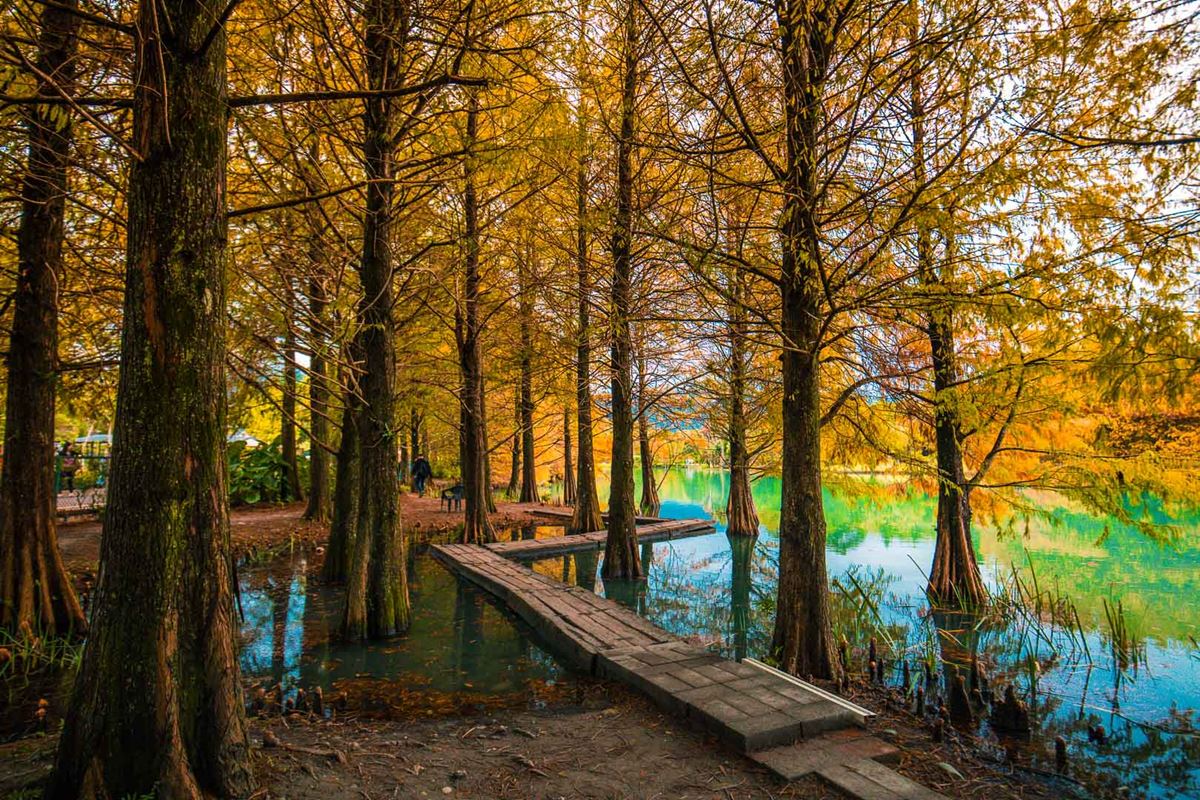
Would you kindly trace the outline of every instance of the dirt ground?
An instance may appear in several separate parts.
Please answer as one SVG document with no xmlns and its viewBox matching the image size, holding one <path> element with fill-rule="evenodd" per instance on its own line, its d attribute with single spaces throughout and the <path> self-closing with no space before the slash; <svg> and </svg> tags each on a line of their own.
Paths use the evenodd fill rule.
<svg viewBox="0 0 1200 800">
<path fill-rule="evenodd" d="M 231 532 L 235 554 L 240 556 L 252 550 L 262 551 L 291 541 L 313 545 L 324 542 L 328 534 L 328 526 L 303 520 L 304 502 L 280 505 L 276 504 L 234 508 L 231 513 Z M 67 568 L 76 575 L 94 573 L 99 559 L 101 523 L 96 520 L 85 520 L 58 525 L 59 544 Z M 417 534 L 450 530 L 462 523 L 462 511 L 445 511 L 437 496 L 421 498 L 411 494 L 401 494 L 401 516 L 405 528 Z M 541 504 L 501 503 L 492 518 L 494 525 L 501 528 L 518 526 L 546 521 L 533 513 Z"/>
<path fill-rule="evenodd" d="M 593 798 L 603 800 L 666 798 L 709 798 L 727 800 L 754 798 L 833 798 L 842 796 L 816 777 L 785 785 L 768 771 L 653 707 L 647 700 L 619 686 L 585 679 L 576 697 L 544 709 L 489 712 L 489 716 L 426 718 L 422 709 L 413 709 L 413 720 L 360 719 L 344 712 L 327 719 L 299 713 L 254 717 L 251 733 L 260 788 L 255 797 L 295 800 L 333 800 L 442 797 L 517 799 Z M 872 731 L 902 750 L 898 771 L 950 797 L 994 800 L 1063 796 L 1063 784 L 1053 786 L 1029 770 L 1004 765 L 952 731 L 943 743 L 934 744 L 925 724 L 903 710 L 883 688 L 863 684 L 854 687 L 851 699 L 879 712 Z M 327 527 L 302 520 L 302 504 L 236 509 L 230 518 L 234 543 L 238 553 L 262 552 L 291 541 L 315 547 L 325 539 Z M 0 799 L 34 784 L 50 770 L 55 741 L 50 733 L 0 746 Z M 86 580 L 98 560 L 100 527 L 96 522 L 61 526 L 60 543 L 69 567 Z M 439 510 L 437 499 L 403 496 L 404 525 L 415 535 L 451 529 L 459 523 L 460 514 Z M 509 527 L 538 522 L 530 505 L 501 504 L 494 524 Z"/>
<path fill-rule="evenodd" d="M 255 718 L 250 723 L 254 762 L 260 788 L 255 797 L 264 800 L 383 800 L 387 798 L 454 797 L 505 800 L 669 800 L 831 799 L 843 796 L 816 777 L 785 784 L 763 768 L 653 707 L 644 699 L 618 686 L 593 682 L 577 703 L 536 711 L 511 711 L 487 716 L 383 721 L 336 714 L 329 720 L 296 713 Z M 873 725 L 874 733 L 902 749 L 897 770 L 950 797 L 997 800 L 1064 796 L 1027 774 L 982 761 L 968 744 L 951 740 L 935 747 L 920 727 L 885 712 Z M 0 747 L 0 798 L 47 774 L 53 758 L 54 738 L 43 735 Z"/>
</svg>

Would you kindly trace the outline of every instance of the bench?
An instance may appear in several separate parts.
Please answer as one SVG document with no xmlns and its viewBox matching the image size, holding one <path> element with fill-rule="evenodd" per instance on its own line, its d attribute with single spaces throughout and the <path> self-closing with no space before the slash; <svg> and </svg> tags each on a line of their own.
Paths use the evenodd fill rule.
<svg viewBox="0 0 1200 800">
<path fill-rule="evenodd" d="M 464 492 L 463 484 L 459 483 L 452 487 L 441 491 L 441 502 L 445 502 L 447 512 L 451 511 L 451 502 L 454 506 L 454 510 L 461 510 L 461 506 Z"/>
</svg>

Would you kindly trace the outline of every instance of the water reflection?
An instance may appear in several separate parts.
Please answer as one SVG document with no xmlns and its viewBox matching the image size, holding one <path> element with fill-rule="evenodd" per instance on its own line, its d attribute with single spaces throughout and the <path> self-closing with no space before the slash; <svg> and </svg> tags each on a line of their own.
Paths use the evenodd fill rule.
<svg viewBox="0 0 1200 800">
<path fill-rule="evenodd" d="M 319 685 L 329 699 L 345 693 L 347 702 L 359 712 L 391 715 L 408 713 L 471 712 L 484 708 L 537 706 L 573 692 L 573 677 L 535 643 L 527 626 L 496 608 L 481 591 L 455 578 L 425 554 L 414 554 L 409 580 L 413 607 L 413 624 L 406 635 L 377 643 L 347 643 L 337 640 L 336 630 L 341 609 L 341 590 L 310 581 L 305 557 L 284 557 L 260 569 L 244 569 L 241 578 L 241 606 L 243 611 L 241 665 L 245 676 L 271 686 L 280 684 L 287 695 Z"/>
</svg>

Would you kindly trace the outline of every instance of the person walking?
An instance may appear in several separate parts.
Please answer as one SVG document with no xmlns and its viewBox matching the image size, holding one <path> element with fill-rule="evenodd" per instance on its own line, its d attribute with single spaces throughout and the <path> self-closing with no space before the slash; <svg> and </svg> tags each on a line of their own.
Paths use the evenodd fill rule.
<svg viewBox="0 0 1200 800">
<path fill-rule="evenodd" d="M 432 477 L 432 470 L 430 464 L 424 455 L 418 455 L 413 463 L 412 471 L 415 487 L 420 497 L 424 497 L 426 481 Z"/>
<path fill-rule="evenodd" d="M 79 466 L 78 456 L 71 441 L 64 441 L 60 451 L 60 490 L 74 491 L 74 478 Z"/>
</svg>

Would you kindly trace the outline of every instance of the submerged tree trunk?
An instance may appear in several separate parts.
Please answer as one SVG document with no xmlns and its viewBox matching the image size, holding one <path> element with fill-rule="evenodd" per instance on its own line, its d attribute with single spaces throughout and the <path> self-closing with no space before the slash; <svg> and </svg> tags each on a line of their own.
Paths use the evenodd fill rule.
<svg viewBox="0 0 1200 800">
<path fill-rule="evenodd" d="M 573 516 L 567 527 L 567 534 L 601 530 L 602 521 L 595 472 L 592 416 L 590 326 L 591 280 L 590 272 L 587 206 L 589 188 L 587 176 L 587 133 L 583 102 L 584 92 L 580 86 L 579 107 L 576 114 L 577 140 L 575 195 L 576 199 L 576 266 L 578 317 L 576 348 L 576 403 L 578 455 L 577 461 L 576 496 Z M 581 3 L 578 37 L 575 55 L 576 61 L 582 65 L 586 36 L 586 1 Z"/>
<path fill-rule="evenodd" d="M 284 469 L 283 481 L 281 481 L 281 499 L 288 501 L 302 500 L 304 497 L 299 474 L 296 419 L 297 407 L 297 372 L 296 351 L 297 346 L 291 304 L 293 293 L 290 286 L 285 291 L 290 303 L 285 312 L 285 329 L 283 363 L 284 371 L 284 382 L 282 396 L 281 435 L 281 452 Z"/>
<path fill-rule="evenodd" d="M 478 207 L 475 182 L 477 167 L 474 151 L 478 131 L 479 98 L 474 89 L 468 91 L 464 172 L 464 292 L 461 312 L 455 322 L 461 375 L 462 462 L 461 466 L 464 489 L 464 527 L 461 540 L 466 543 L 480 543 L 493 541 L 495 536 L 488 514 L 492 503 L 484 411 L 484 392 L 480 346 L 481 327 L 478 310 L 480 290 Z"/>
<path fill-rule="evenodd" d="M 949 303 L 942 300 L 947 288 L 935 265 L 932 239 L 928 225 L 919 222 L 917 228 L 917 262 L 919 280 L 928 290 L 930 305 L 925 312 L 926 332 L 929 339 L 934 389 L 934 421 L 938 486 L 935 551 L 927 593 L 933 602 L 950 606 L 971 607 L 986 604 L 987 595 L 973 547 L 968 482 L 965 475 L 962 448 L 962 428 L 956 398 L 956 388 L 959 382 L 953 313 Z M 924 113 L 920 69 L 917 63 L 910 80 L 914 169 L 914 181 L 919 188 L 926 180 Z M 916 40 L 918 32 L 914 29 L 911 36 Z"/>
<path fill-rule="evenodd" d="M 55 397 L 58 362 L 58 296 L 63 264 L 64 214 L 71 140 L 70 114 L 61 106 L 33 107 L 28 111 L 28 160 L 21 191 L 22 206 L 18 233 L 18 263 L 7 364 L 3 468 L 0 480 L 0 626 L 22 636 L 83 634 L 85 618 L 61 558 L 56 534 L 55 457 Z M 46 6 L 41 14 L 37 66 L 46 79 L 38 79 L 37 94 L 57 97 L 57 91 L 73 93 L 75 84 L 75 55 L 80 21 L 75 0 L 58 8 Z"/>
<path fill-rule="evenodd" d="M 309 318 L 310 346 L 309 389 L 310 421 L 309 491 L 305 519 L 326 523 L 331 518 L 331 505 L 329 481 L 329 455 L 325 447 L 330 447 L 329 404 L 329 393 L 326 352 L 328 337 L 325 316 L 327 301 L 325 283 L 315 276 L 308 281 L 306 295 Z M 320 247 L 320 239 L 312 232 L 314 250 L 309 263 L 314 264 L 321 254 L 315 250 Z"/>
<path fill-rule="evenodd" d="M 745 314 L 740 273 L 733 276 L 735 288 L 729 311 L 728 333 L 730 342 L 729 381 L 730 395 L 728 429 L 730 488 L 726 510 L 727 534 L 731 536 L 757 536 L 760 522 L 753 499 L 750 478 L 749 454 L 746 441 L 745 398 L 747 343 Z"/>
<path fill-rule="evenodd" d="M 613 262 L 611 296 L 610 327 L 612 331 L 611 359 L 612 435 L 611 481 L 608 520 L 608 532 L 603 569 L 604 580 L 643 577 L 637 544 L 636 513 L 634 505 L 632 345 L 630 323 L 632 299 L 633 163 L 635 112 L 638 61 L 637 52 L 636 1 L 629 0 L 625 8 L 623 43 L 624 55 L 620 129 L 617 152 L 616 209 L 611 244 Z"/>
<path fill-rule="evenodd" d="M 348 367 L 340 429 L 340 442 L 336 462 L 336 472 L 330 533 L 321 576 L 328 583 L 344 583 L 348 575 L 357 532 L 360 495 L 360 478 L 361 472 L 359 422 L 358 416 L 361 408 L 353 364 Z M 347 351 L 353 354 L 355 347 L 349 346 Z"/>
<path fill-rule="evenodd" d="M 830 615 L 830 601 L 825 557 L 826 531 L 822 494 L 820 427 L 820 356 L 823 313 L 819 263 L 821 256 L 816 209 L 819 200 L 817 187 L 818 139 L 822 125 L 821 97 L 828 66 L 830 42 L 818 33 L 834 25 L 827 6 L 811 9 L 805 0 L 783 0 L 778 19 L 781 41 L 787 160 L 782 213 L 781 326 L 783 337 L 782 373 L 783 393 L 779 585 L 772 652 L 781 669 L 796 675 L 831 679 L 839 676 Z"/>
<path fill-rule="evenodd" d="M 254 791 L 238 663 L 233 570 L 227 507 L 225 443 L 226 215 L 225 173 L 227 116 L 224 0 L 148 0 L 139 4 L 136 28 L 140 36 L 133 103 L 133 142 L 141 157 L 131 162 L 128 181 L 127 250 L 121 359 L 112 463 L 92 623 L 59 745 L 56 769 L 46 789 L 46 798 L 158 796 L 174 798 L 247 797 Z"/>
<path fill-rule="evenodd" d="M 640 463 L 642 479 L 642 490 L 640 502 L 640 512 L 646 516 L 657 516 L 661 508 L 661 504 L 658 493 L 657 481 L 654 471 L 653 452 L 649 436 L 647 416 L 649 412 L 649 406 L 646 401 L 647 394 L 646 363 L 644 352 L 639 349 L 638 356 L 638 430 Z"/>
<path fill-rule="evenodd" d="M 751 568 L 756 539 L 756 535 L 741 535 L 732 533 L 727 530 L 731 551 L 731 620 L 733 631 L 735 658 L 739 661 L 745 658 L 748 652 L 748 637 L 751 609 L 752 572 Z"/>
<path fill-rule="evenodd" d="M 394 99 L 375 95 L 365 101 L 363 164 L 367 180 L 362 255 L 359 272 L 363 295 L 358 307 L 363 365 L 361 381 L 363 407 L 360 417 L 360 500 L 352 564 L 347 577 L 347 588 L 341 628 L 344 636 L 353 639 L 386 637 L 405 631 L 411 623 L 404 538 L 400 529 L 395 410 L 396 362 L 391 233 L 395 162 Z M 401 48 L 409 23 L 407 6 L 397 0 L 368 0 L 363 8 L 367 84 L 372 90 L 386 91 L 399 85 L 403 55 Z"/>
<path fill-rule="evenodd" d="M 569 408 L 563 407 L 563 444 L 564 458 L 563 481 L 563 496 L 562 501 L 564 505 L 570 505 L 576 502 L 577 497 L 574 470 L 571 435 L 571 421 Z"/>
</svg>

